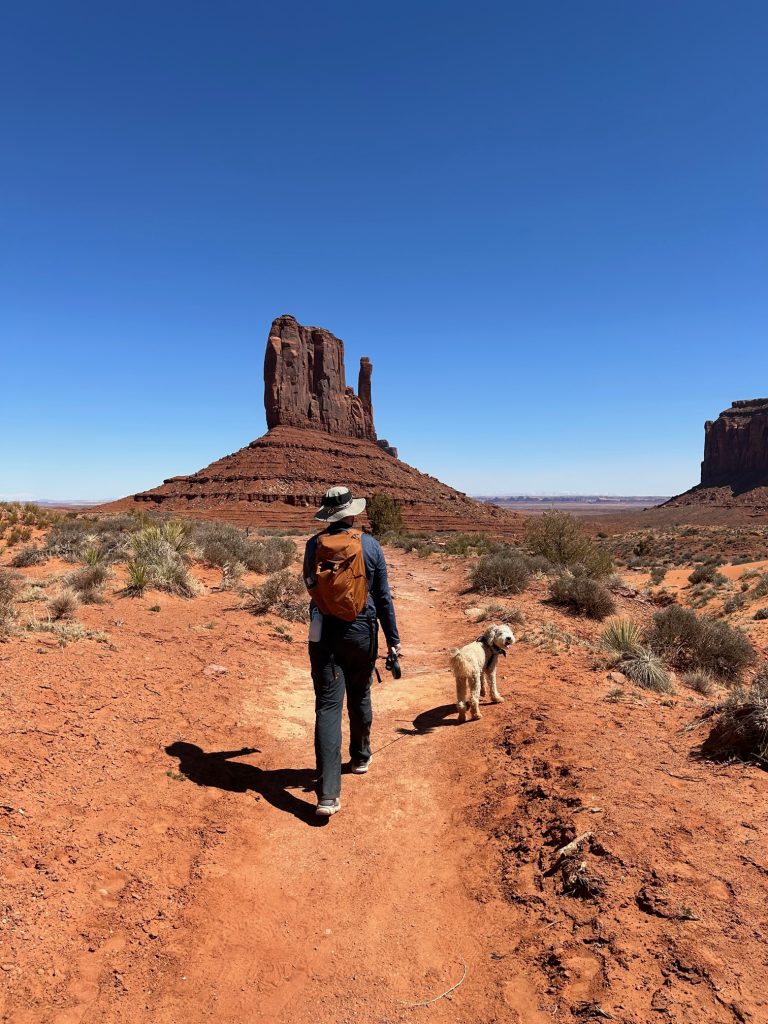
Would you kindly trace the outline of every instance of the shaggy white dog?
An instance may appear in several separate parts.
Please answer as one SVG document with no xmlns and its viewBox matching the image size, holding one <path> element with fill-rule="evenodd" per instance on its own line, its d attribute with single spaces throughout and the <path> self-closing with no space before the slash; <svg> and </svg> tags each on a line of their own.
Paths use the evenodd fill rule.
<svg viewBox="0 0 768 1024">
<path fill-rule="evenodd" d="M 509 626 L 495 624 L 488 627 L 480 638 L 451 653 L 451 665 L 456 681 L 459 722 L 466 722 L 468 711 L 472 720 L 481 719 L 479 708 L 480 698 L 489 694 L 492 703 L 502 703 L 504 698 L 499 694 L 496 679 L 496 666 L 499 656 L 506 656 L 506 650 L 516 640 Z"/>
</svg>

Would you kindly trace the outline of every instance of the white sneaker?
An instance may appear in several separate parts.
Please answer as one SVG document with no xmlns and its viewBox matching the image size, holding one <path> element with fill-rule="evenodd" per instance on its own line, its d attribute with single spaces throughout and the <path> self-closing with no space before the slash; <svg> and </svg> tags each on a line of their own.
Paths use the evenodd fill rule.
<svg viewBox="0 0 768 1024">
<path fill-rule="evenodd" d="M 362 775 L 368 772 L 373 754 L 366 761 L 351 761 L 351 774 Z"/>
<path fill-rule="evenodd" d="M 325 817 L 329 817 L 340 811 L 341 807 L 340 797 L 333 799 L 323 799 L 318 802 L 315 812 L 316 816 Z"/>
</svg>

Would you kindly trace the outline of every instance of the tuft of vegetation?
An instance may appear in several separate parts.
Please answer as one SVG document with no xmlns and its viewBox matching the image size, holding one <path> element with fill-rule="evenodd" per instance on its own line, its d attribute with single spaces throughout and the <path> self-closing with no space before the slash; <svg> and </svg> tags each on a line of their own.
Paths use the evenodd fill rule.
<svg viewBox="0 0 768 1024">
<path fill-rule="evenodd" d="M 756 584 L 753 591 L 754 596 L 759 598 L 760 597 L 768 596 L 768 573 L 762 575 Z"/>
<path fill-rule="evenodd" d="M 698 616 L 694 611 L 676 605 L 672 605 L 656 614 L 648 638 L 649 646 L 678 669 L 685 671 L 699 669 L 709 672 L 718 679 L 737 680 L 744 669 L 754 663 L 755 652 L 747 637 L 740 631 L 721 621 Z"/>
<path fill-rule="evenodd" d="M 509 545 L 502 545 L 495 551 L 483 555 L 471 573 L 471 588 L 475 591 L 502 595 L 507 594 L 518 594 L 526 590 L 530 583 L 534 570 L 528 557 L 517 549 Z"/>
<path fill-rule="evenodd" d="M 142 593 L 147 586 L 185 597 L 191 597 L 200 592 L 200 586 L 190 574 L 184 560 L 191 552 L 188 530 L 179 528 L 178 521 L 169 520 L 158 526 L 148 526 L 136 532 L 132 539 L 132 558 L 128 565 L 129 581 L 125 592 L 134 595 Z"/>
<path fill-rule="evenodd" d="M 509 608 L 503 605 L 496 603 L 492 603 L 481 608 L 479 613 L 474 621 L 481 622 L 491 620 L 504 624 L 520 626 L 524 624 L 525 618 L 521 610 L 514 608 Z"/>
<path fill-rule="evenodd" d="M 614 566 L 610 553 L 606 548 L 599 546 L 585 534 L 579 522 L 572 514 L 562 511 L 552 511 L 529 519 L 526 529 L 526 545 L 532 553 L 543 557 L 552 565 L 561 569 L 570 569 L 583 575 L 599 579 L 609 576 Z"/>
<path fill-rule="evenodd" d="M 296 548 L 294 542 L 283 536 L 270 536 L 254 541 L 249 538 L 243 531 L 229 524 L 217 523 L 195 523 L 192 536 L 202 560 L 211 566 L 222 568 L 239 564 L 251 571 L 259 573 L 271 573 L 287 567 L 293 562 L 296 556 Z"/>
<path fill-rule="evenodd" d="M 553 579 L 550 585 L 550 597 L 554 603 L 569 607 L 576 613 L 595 619 L 600 620 L 614 613 L 616 609 L 614 600 L 609 590 L 597 580 L 582 572 L 577 573 L 565 572 Z"/>
<path fill-rule="evenodd" d="M 51 597 L 48 603 L 47 608 L 51 620 L 56 621 L 67 619 L 71 619 L 75 613 L 80 603 L 78 595 L 72 589 L 64 589 L 57 594 Z"/>
<path fill-rule="evenodd" d="M 87 564 L 69 575 L 66 581 L 69 587 L 73 589 L 79 597 L 81 602 L 85 604 L 92 604 L 103 603 L 104 599 L 102 592 L 103 587 L 110 575 L 110 571 L 104 563 Z"/>
<path fill-rule="evenodd" d="M 404 525 L 401 510 L 393 498 L 381 493 L 375 493 L 368 502 L 366 509 L 372 532 L 377 538 L 389 533 L 398 535 L 403 533 Z"/>
<path fill-rule="evenodd" d="M 288 569 L 283 569 L 270 575 L 261 586 L 246 591 L 246 606 L 254 614 L 264 614 L 271 612 L 291 621 L 306 622 L 309 618 L 309 601 L 303 579 Z"/>
<path fill-rule="evenodd" d="M 693 585 L 704 583 L 720 586 L 727 582 L 727 578 L 717 571 L 719 565 L 723 563 L 718 559 L 710 559 L 694 569 L 688 577 L 688 582 Z"/>
<path fill-rule="evenodd" d="M 4 639 L 10 631 L 17 614 L 16 607 L 16 600 L 19 592 L 20 584 L 19 577 L 8 569 L 0 568 L 0 640 Z"/>
<path fill-rule="evenodd" d="M 668 694 L 674 692 L 669 674 L 660 658 L 651 650 L 647 648 L 640 648 L 621 661 L 621 669 L 625 675 L 642 688 L 659 693 Z"/>
<path fill-rule="evenodd" d="M 640 627 L 630 619 L 617 617 L 610 620 L 604 628 L 601 638 L 601 645 L 604 649 L 623 657 L 634 654 L 642 645 L 642 633 Z"/>
<path fill-rule="evenodd" d="M 130 560 L 127 565 L 127 581 L 123 591 L 126 596 L 137 597 L 143 595 L 144 591 L 150 584 L 150 575 L 148 567 L 143 563 L 136 560 Z"/>
<path fill-rule="evenodd" d="M 651 585 L 660 586 L 667 574 L 667 568 L 664 566 L 660 566 L 656 565 L 651 569 L 650 578 Z"/>
<path fill-rule="evenodd" d="M 768 682 L 763 682 L 758 678 L 747 691 L 738 687 L 724 703 L 711 708 L 707 717 L 716 716 L 716 720 L 700 749 L 701 756 L 718 761 L 740 761 L 768 766 Z"/>
<path fill-rule="evenodd" d="M 45 560 L 45 554 L 40 546 L 30 545 L 23 548 L 15 554 L 11 561 L 11 565 L 16 568 L 26 568 L 40 563 Z"/>
<path fill-rule="evenodd" d="M 709 696 L 714 692 L 716 685 L 715 681 L 711 674 L 705 671 L 699 669 L 682 674 L 682 681 L 685 686 L 704 696 Z"/>
<path fill-rule="evenodd" d="M 475 554 L 482 554 L 495 550 L 501 546 L 485 534 L 479 533 L 465 533 L 459 532 L 448 537 L 443 546 L 444 553 L 448 555 L 465 556 Z"/>
<path fill-rule="evenodd" d="M 754 620 L 761 621 L 768 619 L 768 608 L 762 608 L 757 611 L 754 616 Z"/>
</svg>

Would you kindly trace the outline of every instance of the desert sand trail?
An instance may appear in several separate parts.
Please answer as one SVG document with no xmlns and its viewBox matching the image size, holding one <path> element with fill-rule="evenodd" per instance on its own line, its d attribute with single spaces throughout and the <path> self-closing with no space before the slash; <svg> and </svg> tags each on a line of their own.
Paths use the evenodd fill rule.
<svg viewBox="0 0 768 1024">
<path fill-rule="evenodd" d="M 498 677 L 507 703 L 487 708 L 482 721 L 457 727 L 447 650 L 478 635 L 465 614 L 466 561 L 387 551 L 404 650 L 404 678 L 375 684 L 374 761 L 368 776 L 343 776 L 342 813 L 322 824 L 313 815 L 313 697 L 302 626 L 248 614 L 231 593 L 211 591 L 192 601 L 155 593 L 78 609 L 83 626 L 108 634 L 63 645 L 48 634 L 20 632 L 0 649 L 3 758 L 0 1001 L 1 1024 L 247 1024 L 386 1024 L 403 1021 L 506 1024 L 613 1019 L 624 1024 L 767 1024 L 768 1008 L 763 982 L 768 968 L 768 774 L 750 766 L 712 766 L 690 759 L 695 737 L 681 729 L 706 706 L 702 697 L 684 690 L 671 700 L 641 690 L 620 696 L 593 654 L 600 626 L 547 605 L 545 580 L 513 600 L 527 620 Z M 558 848 L 588 830 L 595 837 L 583 854 L 590 892 L 570 895 L 552 865 Z M 623 614 L 650 614 L 645 605 L 624 602 Z M 50 562 L 27 576 L 68 569 Z"/>
</svg>

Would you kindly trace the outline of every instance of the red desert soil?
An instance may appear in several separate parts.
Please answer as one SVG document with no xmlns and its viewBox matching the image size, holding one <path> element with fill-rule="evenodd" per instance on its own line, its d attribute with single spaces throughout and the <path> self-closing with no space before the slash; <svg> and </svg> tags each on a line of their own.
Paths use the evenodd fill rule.
<svg viewBox="0 0 768 1024">
<path fill-rule="evenodd" d="M 612 1019 L 627 1024 L 656 1020 L 695 1024 L 768 1021 L 768 924 L 768 774 L 748 766 L 715 767 L 690 759 L 698 734 L 678 731 L 703 708 L 702 698 L 683 690 L 672 702 L 638 691 L 607 701 L 612 685 L 582 642 L 595 638 L 600 628 L 542 605 L 543 583 L 514 602 L 527 614 L 518 643 L 498 672 L 507 703 L 485 709 L 483 721 L 456 728 L 446 650 L 478 634 L 464 614 L 464 565 L 388 550 L 406 652 L 404 678 L 376 686 L 375 759 L 368 777 L 344 776 L 343 812 L 321 827 L 311 815 L 312 701 L 302 626 L 285 624 L 295 641 L 280 636 L 277 620 L 255 619 L 220 591 L 189 601 L 152 593 L 79 610 L 83 625 L 108 633 L 108 643 L 85 638 L 62 647 L 50 634 L 24 632 L 0 647 L 3 751 L 0 826 L 3 859 L 0 973 L 0 1019 L 6 1024 L 273 1022 L 283 1024 L 380 1024 L 412 1020 L 474 1024 Z M 584 832 L 582 873 L 572 884 L 594 895 L 565 895 L 555 853 Z M 25 571 L 30 578 L 51 573 L 52 563 Z M 640 616 L 649 611 L 627 599 L 622 608 Z"/>
</svg>

